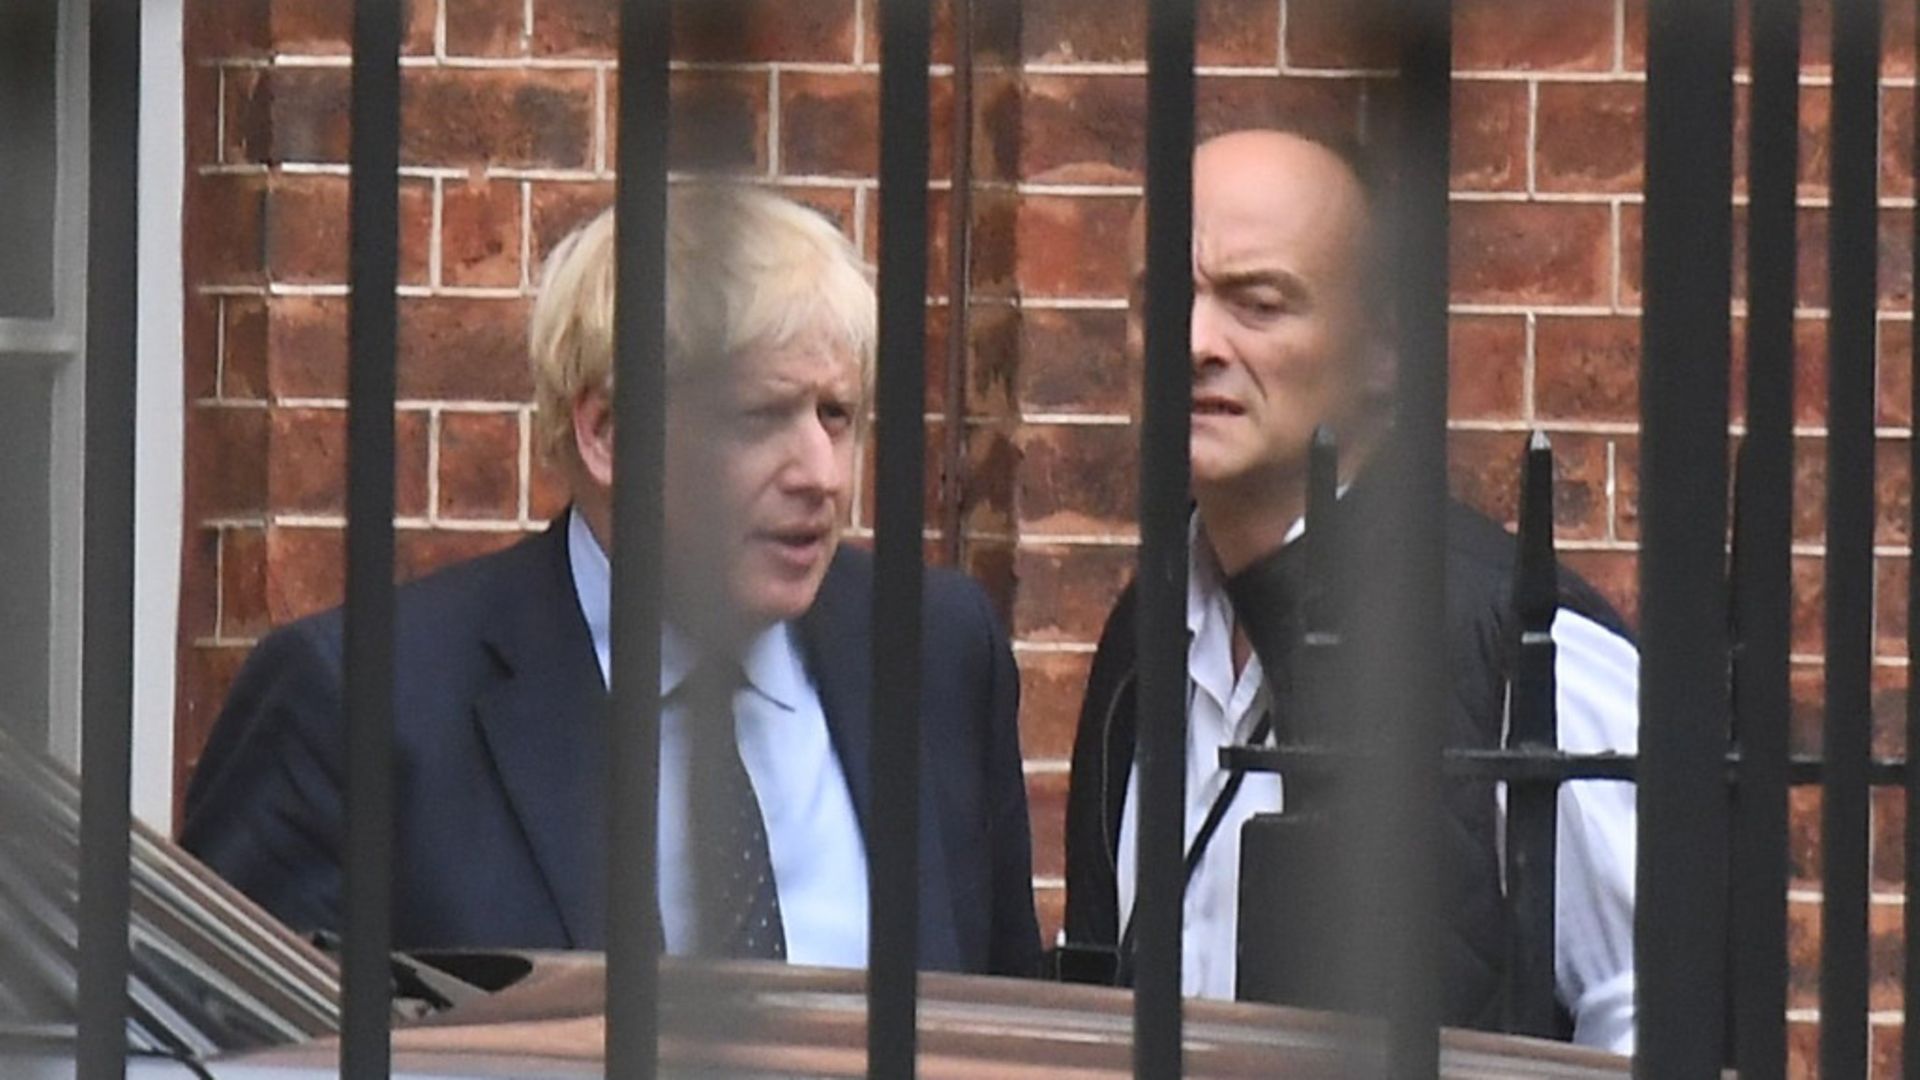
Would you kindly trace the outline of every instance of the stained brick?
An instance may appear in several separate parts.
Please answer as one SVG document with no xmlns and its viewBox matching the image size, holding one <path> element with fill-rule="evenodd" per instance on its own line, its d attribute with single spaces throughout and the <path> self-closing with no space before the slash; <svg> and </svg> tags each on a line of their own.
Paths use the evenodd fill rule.
<svg viewBox="0 0 1920 1080">
<path fill-rule="evenodd" d="M 1464 0 L 1454 6 L 1454 34 L 1455 70 L 1464 71 L 1559 70 L 1598 71 L 1612 68 L 1615 61 L 1615 0 Z"/>
<path fill-rule="evenodd" d="M 525 538 L 525 534 L 514 531 L 463 531 L 406 529 L 396 533 L 395 561 L 397 579 L 404 582 L 413 580 L 447 566 L 495 552 Z"/>
<path fill-rule="evenodd" d="M 277 283 L 304 284 L 346 283 L 347 273 L 349 179 L 341 176 L 280 174 L 273 179 L 267 202 L 267 266 L 269 277 Z M 403 284 L 426 284 L 432 224 L 432 190 L 428 181 L 403 179 L 399 186 L 399 281 Z"/>
<path fill-rule="evenodd" d="M 188 56 L 210 58 L 238 58 L 264 55 L 271 46 L 270 0 L 187 0 L 183 8 L 182 27 L 185 49 Z"/>
<path fill-rule="evenodd" d="M 1799 88 L 1798 132 L 1796 186 L 1800 198 L 1820 197 L 1826 193 L 1830 164 L 1828 125 L 1831 92 L 1827 86 L 1803 85 Z M 1737 194 L 1749 191 L 1751 122 L 1751 91 L 1747 83 L 1735 86 L 1735 105 L 1733 139 L 1734 188 Z M 1898 156 L 1883 152 L 1882 169 L 1884 174 Z M 1892 90 L 1885 99 L 1889 109 L 1893 106 Z"/>
<path fill-rule="evenodd" d="M 1914 89 L 1901 87 L 1884 87 L 1881 91 L 1880 174 L 1880 196 L 1909 197 L 1914 194 L 1913 149 L 1915 145 L 1914 118 Z"/>
<path fill-rule="evenodd" d="M 1380 5 L 1349 2 L 1345 0 L 1288 0 L 1284 52 L 1286 62 L 1295 67 L 1345 69 L 1359 68 L 1380 69 L 1391 67 L 1397 62 L 1396 46 Z"/>
<path fill-rule="evenodd" d="M 1791 648 L 1794 653 L 1805 655 L 1824 654 L 1825 582 L 1823 561 L 1816 557 L 1795 556 L 1792 561 L 1792 581 Z"/>
<path fill-rule="evenodd" d="M 1612 265 L 1611 219 L 1607 207 L 1563 204 L 1463 203 L 1454 205 L 1450 244 L 1453 298 L 1459 302 L 1603 305 L 1611 301 Z"/>
<path fill-rule="evenodd" d="M 1453 84 L 1451 167 L 1452 188 L 1456 191 L 1517 191 L 1526 189 L 1529 121 L 1529 96 L 1527 84 L 1514 81 L 1457 80 Z"/>
<path fill-rule="evenodd" d="M 770 159 L 769 74 L 759 71 L 695 69 L 670 73 L 670 164 L 674 169 L 693 172 L 768 173 Z M 606 99 L 606 161 L 610 169 L 617 160 L 618 140 L 619 79 L 616 72 L 608 72 Z"/>
<path fill-rule="evenodd" d="M 1021 313 L 1013 309 L 993 306 L 974 306 L 968 313 L 968 348 L 963 407 L 967 415 L 977 417 L 996 417 L 1012 420 L 1018 416 L 1017 399 L 1022 357 L 1024 320 Z M 929 310 L 929 351 L 933 350 L 935 334 L 939 336 L 939 348 L 944 352 L 954 312 L 951 307 Z M 940 404 L 943 409 L 947 406 L 942 394 Z"/>
<path fill-rule="evenodd" d="M 347 347 L 347 304 L 345 298 L 289 296 L 271 298 L 267 303 L 267 376 L 272 395 L 277 398 L 345 398 L 346 391 Z"/>
<path fill-rule="evenodd" d="M 272 625 L 265 601 L 266 569 L 266 534 L 264 529 L 238 528 L 219 531 L 221 553 L 220 574 L 223 608 L 220 612 L 219 632 L 223 638 L 251 638 L 263 635 Z"/>
<path fill-rule="evenodd" d="M 1134 575 L 1137 554 L 1133 545 L 1070 545 L 1022 544 L 1015 557 L 1015 572 L 1020 588 L 1012 630 L 1017 639 L 1025 642 L 1095 644 L 1115 600 Z"/>
<path fill-rule="evenodd" d="M 1819 543 L 1824 539 L 1827 471 L 1827 447 L 1824 439 L 1804 437 L 1795 440 L 1793 503 L 1794 541 L 1801 543 Z"/>
<path fill-rule="evenodd" d="M 570 496 L 565 479 L 555 466 L 539 461 L 537 452 L 529 483 L 529 517 L 538 522 L 552 519 L 570 504 Z"/>
<path fill-rule="evenodd" d="M 519 300 L 447 298 L 409 298 L 401 300 L 399 355 L 397 375 L 399 397 L 412 400 L 462 400 L 525 401 L 532 395 L 526 356 L 527 302 Z"/>
<path fill-rule="evenodd" d="M 219 529 L 195 525 L 190 520 L 182 531 L 180 594 L 178 641 L 186 643 L 213 636 L 218 628 L 218 587 L 221 537 Z"/>
<path fill-rule="evenodd" d="M 1025 760 L 1065 760 L 1071 756 L 1075 727 L 1091 664 L 1091 653 L 1026 652 L 1019 657 L 1022 692 L 1020 720 L 1022 755 Z"/>
<path fill-rule="evenodd" d="M 196 284 L 253 285 L 263 283 L 265 266 L 263 224 L 266 190 L 263 178 L 251 175 L 212 175 L 191 177 L 187 184 L 182 228 L 184 265 L 193 267 Z"/>
<path fill-rule="evenodd" d="M 947 213 L 950 201 L 949 192 L 936 190 L 928 192 L 926 233 L 927 293 L 930 297 L 944 297 L 947 291 L 950 229 Z M 879 263 L 881 234 L 880 200 L 876 197 L 867 199 L 866 208 L 868 218 L 865 228 L 865 259 L 877 267 Z"/>
<path fill-rule="evenodd" d="M 337 528 L 272 525 L 267 530 L 267 574 L 266 601 L 271 620 L 276 625 L 337 606 L 343 601 L 345 576 L 345 533 Z"/>
<path fill-rule="evenodd" d="M 1129 414 L 1137 408 L 1142 366 L 1126 357 L 1126 314 L 1109 310 L 1074 311 L 1032 309 L 1020 313 L 1018 396 L 1023 409 L 1031 412 Z"/>
<path fill-rule="evenodd" d="M 858 28 L 854 0 L 823 0 L 802 4 L 772 0 L 677 0 L 674 9 L 674 30 L 677 55 L 689 60 L 725 62 L 785 61 L 826 63 L 851 61 Z"/>
<path fill-rule="evenodd" d="M 1806 425 L 1819 425 L 1824 422 L 1826 391 L 1826 343 L 1825 320 L 1816 318 L 1795 319 L 1792 330 L 1794 414 L 1795 423 Z M 1736 317 L 1732 323 L 1730 369 L 1730 416 L 1735 423 L 1745 423 L 1748 394 L 1748 320 Z"/>
<path fill-rule="evenodd" d="M 1449 417 L 1456 419 L 1516 418 L 1522 415 L 1526 348 L 1526 322 L 1525 317 L 1457 315 L 1449 319 Z"/>
<path fill-rule="evenodd" d="M 188 293 L 183 299 L 182 324 L 182 360 L 185 397 L 190 401 L 215 396 L 219 391 L 220 344 L 222 312 L 222 298 Z"/>
<path fill-rule="evenodd" d="M 530 187 L 530 251 L 534 266 L 530 268 L 530 277 L 537 284 L 541 267 L 554 246 L 569 233 L 612 204 L 615 190 L 610 182 L 535 182 Z"/>
<path fill-rule="evenodd" d="M 1064 836 L 1068 775 L 1064 772 L 1044 772 L 1027 775 L 1029 810 L 1033 841 L 1034 874 L 1042 876 L 1057 877 L 1064 875 Z"/>
<path fill-rule="evenodd" d="M 1075 534 L 1132 535 L 1136 529 L 1137 467 L 1134 450 L 1138 438 L 1129 426 L 1029 425 L 1017 435 L 1024 458 L 1020 471 L 1018 501 L 1023 535 L 1036 537 L 1048 534 Z"/>
<path fill-rule="evenodd" d="M 1252 127 L 1272 127 L 1313 132 L 1353 132 L 1358 129 L 1365 86 L 1361 81 L 1280 76 L 1276 78 L 1201 77 L 1196 85 L 1195 121 L 1197 137 L 1204 139 L 1229 131 Z"/>
<path fill-rule="evenodd" d="M 1555 534 L 1560 539 L 1603 540 L 1609 535 L 1608 460 L 1609 437 L 1562 432 L 1551 434 L 1554 451 Z M 1520 472 L 1526 437 L 1518 432 L 1453 432 L 1449 438 L 1451 484 L 1456 496 L 1510 528 L 1517 517 Z"/>
<path fill-rule="evenodd" d="M 350 52 L 352 36 L 352 5 L 335 0 L 272 0 L 272 35 L 275 48 L 285 53 L 313 55 L 345 55 Z M 405 0 L 403 7 L 405 21 L 402 51 L 409 55 L 430 54 L 433 50 L 434 32 L 441 0 Z M 457 1 L 449 9 L 449 15 L 460 5 Z"/>
<path fill-rule="evenodd" d="M 592 73 L 571 71 L 421 68 L 403 71 L 401 157 L 405 164 L 577 168 L 590 166 L 594 129 L 595 81 Z"/>
<path fill-rule="evenodd" d="M 788 175 L 854 177 L 872 176 L 877 172 L 878 138 L 878 77 L 862 72 L 838 73 L 791 72 L 783 74 L 780 85 L 780 172 Z M 929 176 L 937 180 L 950 171 L 953 112 L 951 79 L 940 75 L 930 79 L 928 115 Z"/>
<path fill-rule="evenodd" d="M 479 413 L 443 412 L 440 419 L 439 452 L 439 513 L 444 517 L 478 519 L 517 519 L 519 498 L 520 420 L 518 413 Z"/>
<path fill-rule="evenodd" d="M 271 70 L 267 89 L 272 125 L 265 156 L 276 163 L 295 162 L 345 163 L 349 158 L 351 81 L 349 69 L 329 67 L 282 67 Z"/>
<path fill-rule="evenodd" d="M 344 514 L 346 509 L 347 428 L 344 408 L 277 407 L 271 410 L 271 437 L 268 466 L 268 510 L 281 514 Z M 395 511 L 398 516 L 421 516 L 426 510 L 427 426 L 424 412 L 400 409 L 395 415 Z"/>
<path fill-rule="evenodd" d="M 222 68 L 189 64 L 182 73 L 182 117 L 186 163 L 190 167 L 217 162 L 221 151 L 220 106 L 222 95 Z"/>
<path fill-rule="evenodd" d="M 1906 439 L 1879 439 L 1875 445 L 1875 506 L 1876 520 L 1874 540 L 1876 545 L 1903 546 L 1907 544 L 1912 518 L 1912 500 L 1910 476 L 1910 442 Z"/>
<path fill-rule="evenodd" d="M 1097 75 L 1032 76 L 1027 76 L 1020 117 L 1021 147 L 1019 158 L 1022 178 L 1037 182 L 1089 184 L 1108 183 L 1139 184 L 1144 178 L 1144 116 L 1146 104 L 1144 80 L 1133 76 Z"/>
<path fill-rule="evenodd" d="M 1642 155 L 1645 138 L 1645 85 L 1638 83 L 1540 83 L 1538 91 L 1536 180 L 1541 192 L 1623 193 L 1640 190 L 1643 182 Z"/>
<path fill-rule="evenodd" d="M 1126 198 L 1035 196 L 1023 200 L 1018 207 L 1018 231 L 1017 274 L 1022 289 L 1029 297 L 1122 296 L 1127 293 L 1128 271 L 1125 259 L 1116 256 L 1125 250 L 1134 201 Z"/>
<path fill-rule="evenodd" d="M 210 103 L 199 106 L 211 110 L 202 118 L 189 115 L 189 124 L 218 122 L 220 138 L 216 159 L 229 164 L 269 162 L 273 156 L 272 71 L 264 68 L 232 67 L 223 69 L 191 69 L 189 76 L 189 94 L 193 83 L 202 78 L 213 79 L 220 89 L 220 111 L 212 112 Z M 214 153 L 189 151 L 195 161 L 210 162 L 216 160 Z"/>
<path fill-rule="evenodd" d="M 1881 788 L 1872 793 L 1872 843 L 1871 850 L 1872 884 L 1875 889 L 1905 892 L 1905 793 L 1897 788 Z"/>
<path fill-rule="evenodd" d="M 521 279 L 521 183 L 513 181 L 448 181 L 442 192 L 441 273 L 444 284 L 460 286 L 517 286 Z"/>
<path fill-rule="evenodd" d="M 1913 338 L 1911 321 L 1882 319 L 1879 324 L 1877 377 L 1878 423 L 1883 425 L 1910 426 L 1913 418 L 1913 373 L 1912 358 Z"/>
<path fill-rule="evenodd" d="M 1788 1009 L 1812 1009 L 1818 1006 L 1818 977 L 1821 937 L 1820 906 L 1816 901 L 1792 900 L 1788 906 L 1787 933 L 1787 948 L 1789 964 Z"/>
<path fill-rule="evenodd" d="M 449 56 L 506 57 L 526 55 L 529 44 L 526 21 L 527 4 L 522 0 L 460 0 L 449 5 L 446 17 L 446 49 Z"/>
<path fill-rule="evenodd" d="M 190 409 L 184 430 L 186 502 L 193 512 L 204 517 L 255 514 L 264 508 L 266 492 L 267 413 L 262 409 L 249 407 L 199 406 Z"/>
<path fill-rule="evenodd" d="M 1639 320 L 1622 317 L 1542 317 L 1536 324 L 1535 412 L 1547 419 L 1632 421 L 1639 417 Z"/>
<path fill-rule="evenodd" d="M 1904 971 L 1904 910 L 1899 904 L 1874 903 L 1869 906 L 1869 1009 L 1877 1011 L 1897 1011 L 1902 1005 L 1901 979 Z"/>
</svg>

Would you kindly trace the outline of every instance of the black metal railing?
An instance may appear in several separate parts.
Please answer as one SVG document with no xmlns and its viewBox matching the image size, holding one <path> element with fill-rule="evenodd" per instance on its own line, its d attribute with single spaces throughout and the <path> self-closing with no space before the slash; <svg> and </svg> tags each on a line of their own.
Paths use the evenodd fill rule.
<svg viewBox="0 0 1920 1080">
<path fill-rule="evenodd" d="M 1867 1075 L 1869 790 L 1904 783 L 1908 822 L 1920 821 L 1920 784 L 1903 762 L 1871 759 L 1880 4 L 1845 0 L 1834 7 L 1826 522 L 1826 710 L 1822 759 L 1788 757 L 1798 0 L 1752 0 L 1748 392 L 1729 590 L 1726 501 L 1732 234 L 1733 0 L 1650 0 L 1649 9 L 1643 375 L 1641 755 L 1568 755 L 1553 749 L 1551 607 L 1532 592 L 1552 558 L 1544 447 L 1532 452 L 1523 506 L 1522 638 L 1514 692 L 1525 717 L 1507 751 L 1442 750 L 1421 704 L 1443 694 L 1442 500 L 1445 496 L 1450 5 L 1406 0 L 1398 6 L 1400 197 L 1395 209 L 1404 454 L 1394 465 L 1403 561 L 1389 569 L 1404 604 L 1377 639 L 1399 676 L 1360 697 L 1401 732 L 1381 772 L 1406 796 L 1376 801 L 1377 816 L 1363 827 L 1383 865 L 1406 886 L 1388 916 L 1394 932 L 1357 944 L 1351 960 L 1368 977 L 1385 979 L 1392 1076 L 1435 1075 L 1439 1063 L 1434 966 L 1426 953 L 1434 848 L 1420 839 L 1443 774 L 1504 779 L 1513 785 L 1515 907 L 1532 938 L 1514 940 L 1510 994 L 1538 1004 L 1551 991 L 1554 785 L 1584 777 L 1640 784 L 1635 1074 L 1650 1078 L 1714 1075 L 1730 1055 L 1745 1076 L 1784 1075 L 1787 786 L 1823 784 L 1820 1064 L 1825 1076 Z M 130 731 L 138 0 L 93 3 L 86 448 L 80 1072 L 88 1080 L 123 1074 Z M 347 645 L 349 743 L 345 1032 L 341 1068 L 353 1077 L 387 1073 L 391 823 L 393 434 L 400 4 L 361 0 L 354 7 Z M 1134 1070 L 1142 1078 L 1180 1075 L 1183 715 L 1194 9 L 1191 0 L 1148 0 L 1147 353 L 1140 509 L 1140 896 Z M 627 856 L 608 860 L 609 911 L 651 910 L 655 904 L 664 373 L 668 0 L 624 0 L 620 42 L 613 701 L 608 725 L 609 834 Z M 882 5 L 881 366 L 874 686 L 876 708 L 891 718 L 916 716 L 922 558 L 928 36 L 927 0 L 887 0 Z M 911 1076 L 915 1069 L 918 731 L 913 722 L 879 728 L 873 763 L 869 1072 Z M 608 933 L 607 1074 L 648 1078 L 658 1070 L 658 926 L 650 919 L 610 919 Z M 1229 750 L 1232 767 L 1313 771 L 1313 746 Z M 1908 905 L 1906 1033 L 1920 1004 L 1920 927 Z M 1920 828 L 1906 834 L 1907 895 L 1920 885 Z M 1537 1009 L 1515 1010 L 1509 1024 L 1524 1032 L 1545 1024 Z M 1908 696 L 1908 741 L 1920 740 L 1920 703 Z M 1909 611 L 1920 605 L 1920 575 L 1910 575 Z"/>
</svg>

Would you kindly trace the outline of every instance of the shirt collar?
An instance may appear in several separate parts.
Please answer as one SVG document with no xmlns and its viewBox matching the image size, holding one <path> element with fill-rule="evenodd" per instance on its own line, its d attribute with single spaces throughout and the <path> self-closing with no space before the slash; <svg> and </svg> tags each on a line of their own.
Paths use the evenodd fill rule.
<svg viewBox="0 0 1920 1080">
<path fill-rule="evenodd" d="M 748 642 L 738 658 L 748 686 L 784 711 L 793 711 L 804 696 L 806 681 L 789 622 L 773 625 Z M 580 607 L 596 649 L 604 649 L 610 640 L 610 561 L 577 508 L 570 513 L 568 543 Z M 671 624 L 665 624 L 661 636 L 660 691 L 663 698 L 673 693 L 691 672 L 700 658 L 698 649 Z"/>
</svg>

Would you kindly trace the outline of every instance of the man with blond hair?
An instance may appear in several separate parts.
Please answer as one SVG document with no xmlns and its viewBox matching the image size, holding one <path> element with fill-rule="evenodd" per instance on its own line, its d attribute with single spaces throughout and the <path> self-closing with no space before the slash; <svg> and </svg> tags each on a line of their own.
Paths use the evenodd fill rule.
<svg viewBox="0 0 1920 1080">
<path fill-rule="evenodd" d="M 869 905 L 865 829 L 873 814 L 868 771 L 872 569 L 869 555 L 840 546 L 875 349 L 875 299 L 864 268 L 848 241 L 817 213 L 761 191 L 703 186 L 675 190 L 668 215 L 664 626 L 661 646 L 660 923 L 669 952 L 864 966 Z M 540 447 L 568 484 L 573 503 L 540 535 L 399 589 L 397 614 L 395 942 L 402 947 L 599 947 L 609 918 L 654 918 L 656 913 L 604 911 L 604 866 L 631 838 L 605 836 L 604 761 L 612 537 L 614 226 L 610 210 L 560 242 L 548 261 L 530 332 Z M 925 582 L 923 747 L 928 766 L 922 796 L 920 959 L 927 968 L 1026 974 L 1038 964 L 1027 812 L 1015 721 L 1019 685 L 1006 639 L 980 589 L 959 575 L 932 570 Z M 189 791 L 183 842 L 229 880 L 298 929 L 338 927 L 342 838 L 341 620 L 337 610 L 288 625 L 264 639 L 239 675 Z"/>
</svg>

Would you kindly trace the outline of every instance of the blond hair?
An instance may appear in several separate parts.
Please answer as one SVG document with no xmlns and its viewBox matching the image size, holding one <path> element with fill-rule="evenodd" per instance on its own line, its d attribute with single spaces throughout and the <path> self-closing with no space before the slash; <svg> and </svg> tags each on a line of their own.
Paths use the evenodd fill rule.
<svg viewBox="0 0 1920 1080">
<path fill-rule="evenodd" d="M 806 335 L 817 335 L 857 356 L 864 385 L 870 385 L 876 347 L 876 301 L 868 272 L 849 240 L 820 213 L 760 189 L 701 184 L 670 191 L 667 234 L 666 374 L 670 381 L 688 374 L 692 367 L 760 347 L 781 348 Z M 580 392 L 611 387 L 614 322 L 615 232 L 611 207 L 563 239 L 548 257 L 530 320 L 529 347 L 535 395 L 537 447 L 559 464 L 575 460 L 571 409 Z"/>
</svg>

